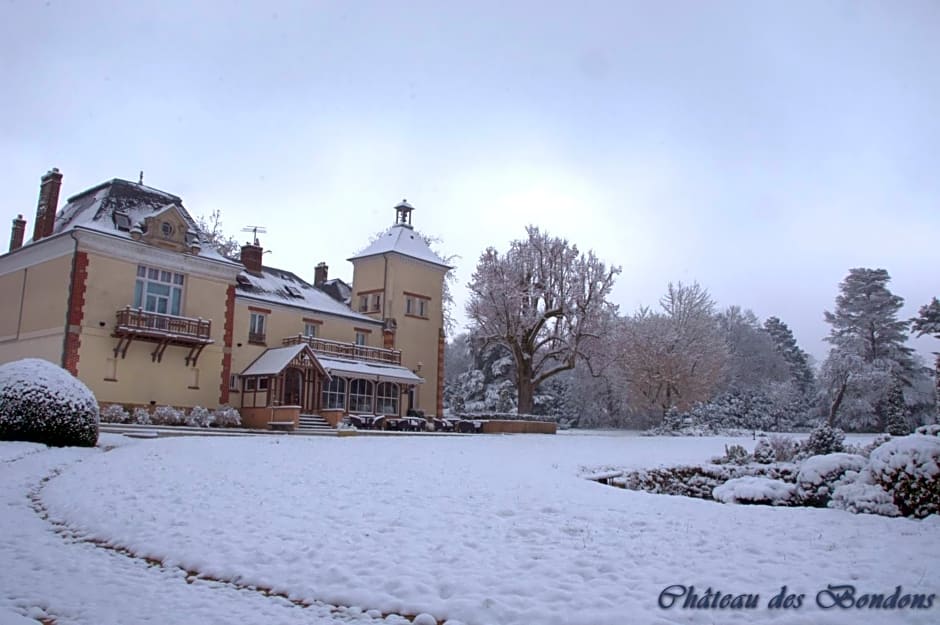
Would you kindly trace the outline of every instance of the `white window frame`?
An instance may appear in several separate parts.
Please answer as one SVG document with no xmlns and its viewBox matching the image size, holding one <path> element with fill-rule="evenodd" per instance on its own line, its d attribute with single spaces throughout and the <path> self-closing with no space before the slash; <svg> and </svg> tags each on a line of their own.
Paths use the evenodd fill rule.
<svg viewBox="0 0 940 625">
<path fill-rule="evenodd" d="M 264 343 L 266 340 L 267 313 L 256 311 L 250 311 L 249 326 L 249 339 L 255 341 Z"/>
<path fill-rule="evenodd" d="M 400 402 L 400 388 L 398 384 L 393 382 L 379 382 L 376 391 L 376 414 L 398 415 Z"/>
<path fill-rule="evenodd" d="M 367 335 L 365 332 L 361 332 L 357 331 L 355 334 L 355 344 L 359 346 L 367 346 Z"/>
<path fill-rule="evenodd" d="M 336 409 L 345 410 L 346 389 L 347 385 L 345 379 L 335 375 L 330 382 L 322 387 L 321 397 L 322 409 Z"/>
<path fill-rule="evenodd" d="M 319 324 L 309 322 L 305 322 L 304 327 L 303 336 L 307 337 L 316 338 L 318 335 L 318 328 Z"/>
<path fill-rule="evenodd" d="M 370 380 L 357 378 L 350 381 L 349 390 L 349 412 L 373 414 L 374 383 Z"/>
<path fill-rule="evenodd" d="M 134 300 L 134 307 L 149 312 L 174 316 L 182 316 L 184 288 L 186 282 L 184 274 L 146 265 L 138 265 L 135 283 Z M 166 289 L 166 294 L 154 292 Z M 162 302 L 165 310 L 160 310 Z"/>
<path fill-rule="evenodd" d="M 229 391 L 240 392 L 240 374 L 231 374 L 229 382 Z"/>
</svg>

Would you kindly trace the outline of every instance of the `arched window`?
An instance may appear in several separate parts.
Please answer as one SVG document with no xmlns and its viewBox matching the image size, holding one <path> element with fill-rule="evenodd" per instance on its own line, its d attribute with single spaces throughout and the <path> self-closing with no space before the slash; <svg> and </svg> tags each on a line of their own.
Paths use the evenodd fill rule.
<svg viewBox="0 0 940 625">
<path fill-rule="evenodd" d="M 387 415 L 399 415 L 399 403 L 400 393 L 398 384 L 389 382 L 383 382 L 378 384 L 377 391 L 377 413 Z"/>
<path fill-rule="evenodd" d="M 339 409 L 341 410 L 345 408 L 346 380 L 337 376 L 332 378 L 329 384 L 324 386 L 322 392 L 322 409 Z"/>
<path fill-rule="evenodd" d="M 349 412 L 368 413 L 373 413 L 373 384 L 371 381 L 362 379 L 353 379 L 350 384 Z"/>
</svg>

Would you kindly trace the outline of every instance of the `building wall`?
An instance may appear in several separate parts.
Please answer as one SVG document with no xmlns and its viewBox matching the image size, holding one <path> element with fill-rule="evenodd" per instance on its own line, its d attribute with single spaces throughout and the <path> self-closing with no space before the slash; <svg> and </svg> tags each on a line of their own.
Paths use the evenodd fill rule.
<svg viewBox="0 0 940 625">
<path fill-rule="evenodd" d="M 240 373 L 268 348 L 280 347 L 284 338 L 303 334 L 305 319 L 322 322 L 318 324 L 317 337 L 348 343 L 354 343 L 357 328 L 369 330 L 366 334 L 366 346 L 382 347 L 382 331 L 381 326 L 338 316 L 318 313 L 242 297 L 236 297 L 232 359 L 232 373 Z M 270 311 L 267 315 L 266 340 L 264 345 L 251 344 L 248 340 L 251 309 L 263 312 Z M 235 406 L 239 401 L 234 395 L 231 401 Z"/>
<path fill-rule="evenodd" d="M 0 363 L 31 357 L 43 358 L 58 365 L 62 365 L 62 359 L 70 278 L 72 270 L 72 253 L 21 268 L 14 254 L 6 256 L 0 264 L 0 291 L 4 295 L 0 300 Z"/>
<path fill-rule="evenodd" d="M 359 292 L 382 289 L 384 296 L 383 312 L 376 315 L 394 319 L 397 325 L 395 347 L 403 352 L 402 364 L 424 378 L 425 382 L 416 389 L 418 407 L 430 416 L 438 413 L 438 364 L 439 358 L 438 341 L 443 325 L 443 313 L 442 300 L 444 269 L 394 253 L 354 260 L 353 305 L 357 305 Z M 428 297 L 427 318 L 406 315 L 406 299 L 409 293 Z"/>
<path fill-rule="evenodd" d="M 167 346 L 160 362 L 154 362 L 151 355 L 158 344 L 154 342 L 135 339 L 129 345 L 125 359 L 113 353 L 118 340 L 113 335 L 117 311 L 134 303 L 134 291 L 138 262 L 111 258 L 99 253 L 88 253 L 88 273 L 81 327 L 81 342 L 79 350 L 78 375 L 94 392 L 100 403 L 143 404 L 216 407 L 219 402 L 219 385 L 224 347 L 224 323 L 227 282 L 184 271 L 185 276 L 181 314 L 187 317 L 200 317 L 211 321 L 211 337 L 214 342 L 203 349 L 195 368 L 184 362 L 190 347 Z M 159 268 L 158 263 L 144 263 Z"/>
</svg>

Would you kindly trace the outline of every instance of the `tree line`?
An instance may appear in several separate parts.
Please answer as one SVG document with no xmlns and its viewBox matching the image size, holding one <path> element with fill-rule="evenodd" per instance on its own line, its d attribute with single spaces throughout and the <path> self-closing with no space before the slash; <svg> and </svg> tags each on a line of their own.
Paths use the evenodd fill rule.
<svg viewBox="0 0 940 625">
<path fill-rule="evenodd" d="M 939 359 L 932 370 L 905 344 L 910 334 L 940 336 L 940 302 L 934 297 L 913 320 L 898 317 L 904 300 L 889 290 L 890 275 L 885 269 L 852 268 L 838 287 L 833 309 L 823 314 L 830 327 L 828 356 L 818 366 L 799 345 L 787 324 L 775 315 L 762 321 L 751 311 L 735 305 L 720 309 L 704 285 L 669 283 L 657 306 L 623 314 L 608 300 L 620 267 L 610 266 L 564 239 L 529 226 L 526 237 L 512 242 L 504 254 L 490 247 L 481 256 L 468 287 L 470 330 L 451 339 L 446 347 L 446 401 L 454 412 L 495 411 L 553 415 L 582 427 L 624 427 L 677 429 L 692 423 L 753 429 L 784 430 L 823 422 L 850 430 L 908 432 L 915 426 L 936 420 Z"/>
</svg>

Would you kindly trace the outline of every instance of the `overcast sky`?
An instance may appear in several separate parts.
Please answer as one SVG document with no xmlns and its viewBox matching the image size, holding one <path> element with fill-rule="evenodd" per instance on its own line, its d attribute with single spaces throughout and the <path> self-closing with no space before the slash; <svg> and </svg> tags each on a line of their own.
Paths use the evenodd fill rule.
<svg viewBox="0 0 940 625">
<path fill-rule="evenodd" d="M 533 223 L 623 267 L 613 297 L 625 313 L 657 302 L 669 281 L 701 282 L 722 306 L 735 304 L 788 322 L 803 347 L 821 359 L 828 328 L 822 320 L 850 266 L 884 267 L 892 274 L 892 290 L 906 299 L 906 317 L 940 291 L 940 4 L 934 0 L 890 2 L 449 2 L 221 3 L 4 1 L 0 7 L 0 181 L 4 224 L 23 212 L 32 228 L 40 176 L 54 165 L 63 171 L 63 199 L 112 177 L 134 180 L 143 169 L 146 184 L 180 195 L 194 217 L 221 209 L 226 230 L 264 225 L 265 263 L 295 271 L 311 281 L 318 261 L 329 263 L 331 276 L 352 278 L 348 258 L 393 221 L 393 206 L 404 197 L 415 206 L 414 223 L 421 232 L 441 238 L 444 254 L 456 254 L 460 320 L 467 282 L 484 247 L 503 249 Z M 917 345 L 924 353 L 939 347 L 926 338 Z"/>
</svg>

